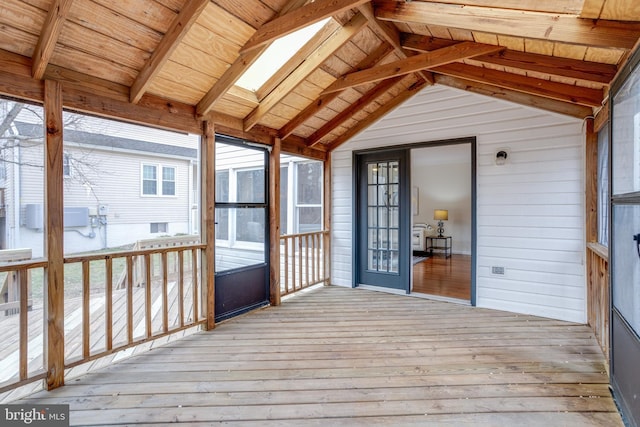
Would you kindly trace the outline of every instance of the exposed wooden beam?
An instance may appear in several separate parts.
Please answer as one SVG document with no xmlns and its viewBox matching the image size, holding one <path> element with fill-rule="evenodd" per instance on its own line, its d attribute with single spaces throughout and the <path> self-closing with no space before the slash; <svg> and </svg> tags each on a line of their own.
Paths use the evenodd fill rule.
<svg viewBox="0 0 640 427">
<path fill-rule="evenodd" d="M 64 85 L 63 102 L 64 107 L 80 112 L 103 117 L 115 119 L 152 127 L 197 134 L 202 132 L 202 123 L 196 119 L 195 110 L 193 106 L 147 94 L 143 96 L 138 104 L 130 104 L 129 99 L 129 88 L 125 86 L 103 80 L 70 70 L 51 65 L 44 74 L 47 79 L 60 81 Z M 0 93 L 7 96 L 39 103 L 44 103 L 44 81 L 31 78 L 31 62 L 30 58 L 5 51 L 0 49 Z M 242 120 L 217 112 L 211 112 L 205 119 L 213 120 L 217 131 L 235 137 L 269 145 L 278 134 L 278 130 L 256 125 L 250 133 L 244 132 Z M 321 160 L 327 157 L 323 146 L 308 148 L 302 138 L 293 136 L 282 142 L 282 151 L 293 154 Z"/>
<path fill-rule="evenodd" d="M 613 79 L 617 71 L 617 67 L 613 65 L 531 53 L 507 49 L 500 52 L 474 57 L 473 60 L 517 69 L 524 71 L 532 71 L 560 77 L 569 78 L 608 85 Z M 402 44 L 405 48 L 422 52 L 430 51 L 455 44 L 460 42 L 413 34 L 402 34 Z"/>
<path fill-rule="evenodd" d="M 436 0 L 440 3 L 444 3 L 468 6 L 494 7 L 499 4 L 501 8 L 518 10 L 533 11 L 568 14 L 579 14 L 584 0 L 530 0 L 526 1 L 520 0 L 502 0 L 498 1 L 494 0 Z"/>
<path fill-rule="evenodd" d="M 525 12 L 514 10 L 445 4 L 420 1 L 406 2 L 393 2 L 376 3 L 375 13 L 378 19 L 400 22 L 442 26 L 466 30 L 567 43 L 579 45 L 611 48 L 632 49 L 640 34 L 640 23 L 629 23 L 603 20 L 595 21 L 568 15 L 536 12 Z"/>
<path fill-rule="evenodd" d="M 387 79 L 378 84 L 372 89 L 358 98 L 358 100 L 352 103 L 345 109 L 326 123 L 307 138 L 307 146 L 313 146 L 320 142 L 320 140 L 330 133 L 332 130 L 351 118 L 359 111 L 368 105 L 377 98 L 390 89 L 397 83 L 405 77 L 403 76 L 399 76 L 393 78 Z"/>
<path fill-rule="evenodd" d="M 63 243 L 64 239 L 63 210 L 63 147 L 62 86 L 60 82 L 45 80 L 44 85 L 45 143 L 45 213 L 45 251 L 48 263 L 46 270 L 46 276 L 44 294 L 45 319 L 44 366 L 47 372 L 46 385 L 47 391 L 64 385 L 65 347 L 64 330 L 64 253 Z"/>
<path fill-rule="evenodd" d="M 309 56 L 311 55 L 337 31 L 342 26 L 335 20 L 330 20 L 307 42 L 259 88 L 256 92 L 257 97 L 260 101 L 267 95 L 277 88 L 280 83 L 297 68 L 306 61 Z"/>
<path fill-rule="evenodd" d="M 49 10 L 48 14 L 41 31 L 40 36 L 32 57 L 33 62 L 32 67 L 32 77 L 39 80 L 43 78 L 46 68 L 50 60 L 59 36 L 61 32 L 71 6 L 74 0 L 54 0 L 53 4 Z"/>
<path fill-rule="evenodd" d="M 247 42 L 242 48 L 240 52 L 243 53 L 273 41 L 279 38 L 312 24 L 327 18 L 358 6 L 370 0 L 317 0 L 276 18 L 264 24 Z"/>
<path fill-rule="evenodd" d="M 268 47 L 267 43 L 258 48 L 245 53 L 241 53 L 238 57 L 198 103 L 196 107 L 196 114 L 201 117 L 209 113 L 215 105 L 227 92 L 243 74 Z M 280 16 L 305 4 L 307 0 L 290 0 L 278 16 Z"/>
<path fill-rule="evenodd" d="M 423 88 L 428 85 L 428 82 L 422 80 L 413 85 L 390 101 L 383 105 L 365 119 L 361 121 L 355 126 L 344 133 L 327 145 L 327 150 L 332 151 L 367 128 L 389 112 L 416 94 Z"/>
<path fill-rule="evenodd" d="M 322 93 L 325 94 L 364 84 L 411 73 L 420 70 L 435 67 L 457 61 L 463 59 L 498 51 L 504 49 L 499 46 L 481 44 L 472 42 L 464 42 L 440 49 L 435 51 L 423 53 L 390 63 L 375 67 L 365 70 L 344 75 Z"/>
<path fill-rule="evenodd" d="M 244 127 L 246 131 L 250 130 L 265 115 L 293 90 L 308 76 L 319 67 L 322 63 L 356 34 L 368 23 L 366 19 L 360 12 L 352 17 L 350 21 L 336 31 L 320 46 L 313 53 L 273 91 L 263 99 L 259 106 L 254 109 L 246 118 Z"/>
<path fill-rule="evenodd" d="M 566 102 L 559 101 L 552 99 L 521 92 L 514 91 L 509 89 L 450 76 L 435 74 L 436 83 L 439 84 L 488 96 L 501 99 L 526 106 L 533 107 L 565 115 L 582 119 L 593 114 L 592 108 Z"/>
<path fill-rule="evenodd" d="M 389 22 L 376 19 L 373 7 L 369 2 L 358 7 L 358 9 L 366 17 L 369 22 L 369 28 L 380 37 L 392 46 L 400 56 L 401 58 L 405 58 L 414 54 L 406 52 L 401 43 L 401 35 L 396 26 Z M 433 84 L 433 77 L 431 73 L 421 69 L 418 73 L 431 84 Z"/>
<path fill-rule="evenodd" d="M 604 91 L 560 83 L 491 69 L 463 64 L 449 64 L 433 68 L 434 72 L 496 86 L 535 95 L 591 107 L 601 106 Z"/>
<path fill-rule="evenodd" d="M 286 138 L 290 135 L 301 125 L 307 120 L 324 108 L 336 98 L 340 95 L 340 92 L 333 92 L 329 94 L 322 95 L 311 104 L 309 105 L 295 117 L 279 130 L 279 134 L 282 139 Z M 364 59 L 355 66 L 354 71 L 371 67 L 388 55 L 393 49 L 390 45 L 382 44 Z"/>
<path fill-rule="evenodd" d="M 159 44 L 151 56 L 140 71 L 131 88 L 130 99 L 131 103 L 137 103 L 148 88 L 152 80 L 158 73 L 162 67 L 169 59 L 171 55 L 178 46 L 180 42 L 210 2 L 210 0 L 188 0 L 167 31 Z"/>
<path fill-rule="evenodd" d="M 606 0 L 584 0 L 584 3 L 580 15 L 583 18 L 594 19 L 598 19 L 602 12 Z"/>
</svg>

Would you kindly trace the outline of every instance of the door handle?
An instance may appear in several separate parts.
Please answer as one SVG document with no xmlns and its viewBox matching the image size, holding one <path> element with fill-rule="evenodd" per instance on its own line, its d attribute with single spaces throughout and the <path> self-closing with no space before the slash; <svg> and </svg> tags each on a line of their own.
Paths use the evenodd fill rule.
<svg viewBox="0 0 640 427">
<path fill-rule="evenodd" d="M 640 233 L 633 236 L 633 239 L 636 243 L 636 247 L 638 256 L 640 259 Z"/>
</svg>

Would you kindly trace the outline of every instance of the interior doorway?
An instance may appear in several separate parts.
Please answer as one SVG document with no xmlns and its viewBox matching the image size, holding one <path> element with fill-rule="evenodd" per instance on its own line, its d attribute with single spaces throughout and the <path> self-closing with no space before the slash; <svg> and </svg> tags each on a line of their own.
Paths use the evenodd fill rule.
<svg viewBox="0 0 640 427">
<path fill-rule="evenodd" d="M 475 207 L 474 201 L 475 177 L 474 159 L 475 155 L 475 140 L 444 142 L 424 145 L 411 149 L 412 223 L 411 233 L 412 255 L 412 293 L 421 294 L 440 299 L 475 304 L 475 298 L 472 273 L 473 269 L 473 249 L 475 245 L 474 227 Z"/>
</svg>

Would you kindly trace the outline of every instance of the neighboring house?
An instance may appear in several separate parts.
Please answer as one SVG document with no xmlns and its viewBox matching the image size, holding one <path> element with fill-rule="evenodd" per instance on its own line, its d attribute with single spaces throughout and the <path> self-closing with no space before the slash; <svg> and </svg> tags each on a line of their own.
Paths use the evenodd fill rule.
<svg viewBox="0 0 640 427">
<path fill-rule="evenodd" d="M 198 153 L 199 137 L 172 133 L 169 141 L 155 142 L 142 140 L 135 126 L 123 125 L 113 130 L 114 123 L 85 117 L 75 126 L 78 130 L 70 128 L 64 130 L 64 195 L 65 253 L 85 252 L 131 245 L 138 240 L 170 235 L 197 234 L 199 229 L 199 188 Z M 10 130 L 13 136 L 20 144 L 10 144 L 3 150 L 2 175 L 0 186 L 4 190 L 6 215 L 0 223 L 0 235 L 4 248 L 32 247 L 34 257 L 43 256 L 43 163 L 42 124 L 20 121 L 20 115 Z"/>
</svg>

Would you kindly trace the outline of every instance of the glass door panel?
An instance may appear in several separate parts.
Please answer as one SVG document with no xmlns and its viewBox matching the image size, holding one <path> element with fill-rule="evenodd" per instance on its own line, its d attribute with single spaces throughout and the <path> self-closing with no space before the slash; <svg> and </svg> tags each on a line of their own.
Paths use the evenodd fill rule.
<svg viewBox="0 0 640 427">
<path fill-rule="evenodd" d="M 403 235 L 409 235 L 408 230 L 403 234 L 402 227 L 408 227 L 408 220 L 405 206 L 408 184 L 408 174 L 405 170 L 407 151 L 398 151 L 363 155 L 359 161 L 359 209 L 364 215 L 358 213 L 357 218 L 362 219 L 357 227 L 360 235 L 360 264 L 357 268 L 362 271 L 358 274 L 360 284 L 371 284 L 381 286 L 408 289 L 408 268 L 404 267 L 405 262 L 409 266 L 408 249 L 403 246 L 409 239 L 401 239 Z"/>
</svg>

